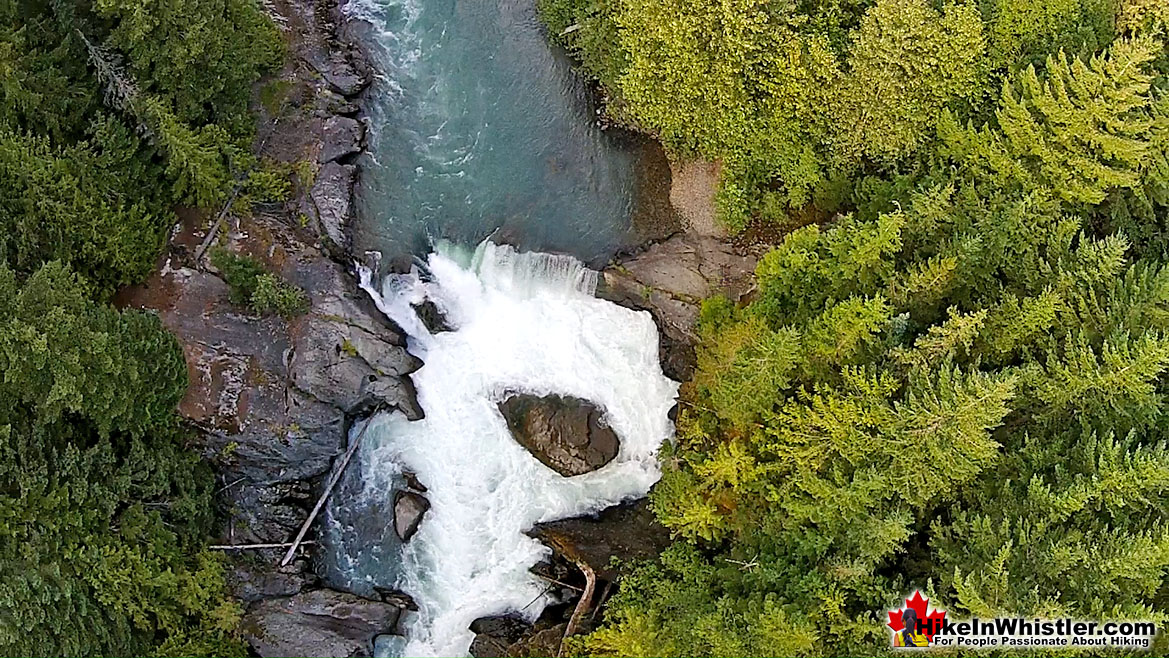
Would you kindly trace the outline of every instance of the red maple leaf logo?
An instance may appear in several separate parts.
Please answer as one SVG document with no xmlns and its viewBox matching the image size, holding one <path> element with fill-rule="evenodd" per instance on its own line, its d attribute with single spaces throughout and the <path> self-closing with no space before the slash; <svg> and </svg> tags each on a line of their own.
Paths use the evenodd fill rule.
<svg viewBox="0 0 1169 658">
<path fill-rule="evenodd" d="M 941 627 L 946 615 L 944 610 L 934 609 L 930 612 L 929 605 L 929 599 L 922 596 L 920 591 L 915 591 L 912 597 L 905 599 L 906 607 L 914 609 L 921 624 L 921 632 L 931 642 L 935 634 Z M 898 632 L 905 628 L 902 619 L 905 608 L 888 612 L 889 619 L 888 626 L 894 632 Z"/>
</svg>

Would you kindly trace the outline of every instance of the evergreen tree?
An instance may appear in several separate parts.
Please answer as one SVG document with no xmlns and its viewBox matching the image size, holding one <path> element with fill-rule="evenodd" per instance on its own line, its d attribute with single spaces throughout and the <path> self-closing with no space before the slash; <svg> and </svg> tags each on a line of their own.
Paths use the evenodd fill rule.
<svg viewBox="0 0 1169 658">
<path fill-rule="evenodd" d="M 0 300 L 5 320 L 0 327 L 0 360 L 5 374 L 0 384 L 0 573 L 0 650 L 13 655 L 239 652 L 233 633 L 239 610 L 226 598 L 220 562 L 198 548 L 209 528 L 213 479 L 197 455 L 185 450 L 174 410 L 186 387 L 186 367 L 176 340 L 162 328 L 157 317 L 139 312 L 121 313 L 88 300 L 83 282 L 60 264 L 50 263 L 20 285 L 11 271 L 0 267 Z"/>
</svg>

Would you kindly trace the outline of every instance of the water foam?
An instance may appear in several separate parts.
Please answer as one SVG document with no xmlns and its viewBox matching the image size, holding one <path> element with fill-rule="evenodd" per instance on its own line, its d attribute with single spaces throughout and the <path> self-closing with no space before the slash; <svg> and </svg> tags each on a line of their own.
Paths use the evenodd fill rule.
<svg viewBox="0 0 1169 658">
<path fill-rule="evenodd" d="M 448 247 L 429 257 L 427 273 L 388 277 L 379 288 L 365 271 L 362 281 L 381 309 L 411 333 L 411 350 L 423 357 L 426 365 L 413 375 L 426 419 L 410 423 L 397 413 L 379 415 L 368 430 L 360 459 L 365 478 L 361 495 L 385 499 L 394 477 L 404 469 L 415 473 L 427 487 L 431 506 L 417 534 L 403 548 L 396 586 L 413 595 L 420 609 L 407 624 L 406 656 L 465 655 L 474 636 L 467 627 L 475 618 L 512 611 L 533 620 L 545 606 L 544 585 L 527 571 L 549 551 L 523 532 L 537 523 L 591 512 L 645 493 L 660 476 L 655 453 L 673 433 L 668 416 L 678 385 L 661 374 L 657 329 L 648 314 L 632 311 L 593 297 L 597 275 L 570 257 L 521 252 L 484 242 L 473 253 Z M 511 437 L 496 405 L 511 391 L 579 396 L 599 404 L 622 441 L 618 458 L 598 471 L 566 479 L 540 463 Z M 455 331 L 431 335 L 418 321 L 409 305 L 426 296 L 446 313 Z"/>
</svg>

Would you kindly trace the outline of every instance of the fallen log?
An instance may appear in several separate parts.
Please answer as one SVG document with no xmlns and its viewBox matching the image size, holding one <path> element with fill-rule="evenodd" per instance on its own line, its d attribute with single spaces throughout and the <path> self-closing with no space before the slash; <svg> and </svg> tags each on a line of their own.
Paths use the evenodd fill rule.
<svg viewBox="0 0 1169 658">
<path fill-rule="evenodd" d="M 285 542 L 281 543 L 269 543 L 237 544 L 213 545 L 207 547 L 212 550 L 252 550 L 282 548 L 292 546 L 293 542 Z M 301 541 L 301 545 L 316 544 L 313 540 Z"/>
<path fill-rule="evenodd" d="M 290 546 L 280 565 L 285 566 L 291 562 L 299 545 L 303 543 L 304 536 L 324 505 L 359 445 L 377 413 L 385 405 L 379 405 L 368 418 L 365 425 L 354 440 L 350 444 L 342 459 L 334 469 L 323 492 Z"/>
</svg>

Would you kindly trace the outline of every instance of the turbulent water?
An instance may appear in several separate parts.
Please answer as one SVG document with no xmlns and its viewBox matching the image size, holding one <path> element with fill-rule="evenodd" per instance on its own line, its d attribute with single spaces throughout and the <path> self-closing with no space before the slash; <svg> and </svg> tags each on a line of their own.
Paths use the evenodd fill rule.
<svg viewBox="0 0 1169 658">
<path fill-rule="evenodd" d="M 596 127 L 585 81 L 574 72 L 569 58 L 549 46 L 531 0 L 353 0 L 347 11 L 368 21 L 368 50 L 382 74 L 368 101 L 373 131 L 370 148 L 374 165 L 363 171 L 361 201 L 365 221 L 359 223 L 355 243 L 387 254 L 420 253 L 440 238 L 473 245 L 493 235 L 527 249 L 570 253 L 591 264 L 602 264 L 616 249 L 635 240 L 631 217 L 639 147 Z"/>
<path fill-rule="evenodd" d="M 426 363 L 413 377 L 426 418 L 412 423 L 399 414 L 381 413 L 368 423 L 361 450 L 332 499 L 326 521 L 326 577 L 333 583 L 373 596 L 376 586 L 404 590 L 421 608 L 405 619 L 406 638 L 381 636 L 378 655 L 465 655 L 473 638 L 468 625 L 478 617 L 511 612 L 534 620 L 546 605 L 545 586 L 528 569 L 550 551 L 523 533 L 537 523 L 591 512 L 646 493 L 659 476 L 655 453 L 673 431 L 668 416 L 678 386 L 663 376 L 658 360 L 658 333 L 650 317 L 595 298 L 596 273 L 581 263 L 600 264 L 636 238 L 630 215 L 639 187 L 638 155 L 596 128 L 582 82 L 564 57 L 548 46 L 530 0 L 353 0 L 347 10 L 368 21 L 368 48 L 381 74 L 370 99 L 371 145 L 362 175 L 361 210 L 354 240 L 359 249 L 416 257 L 415 270 L 378 280 L 379 272 L 365 272 L 364 286 L 385 313 L 409 333 L 409 349 Z M 593 473 L 566 479 L 545 466 L 514 441 L 496 405 L 510 392 L 573 395 L 599 405 L 621 440 L 619 457 Z M 430 507 L 416 535 L 403 545 L 393 530 L 393 496 L 404 487 L 406 471 L 425 484 Z M 431 335 L 410 306 L 427 298 L 437 304 L 455 330 Z"/>
<path fill-rule="evenodd" d="M 658 333 L 650 317 L 593 297 L 595 274 L 570 257 L 527 253 L 485 242 L 474 252 L 447 249 L 428 258 L 428 281 L 415 274 L 388 277 L 382 286 L 369 288 L 383 311 L 412 331 L 411 349 L 426 362 L 414 377 L 427 418 L 412 423 L 397 413 L 378 416 L 368 431 L 361 450 L 361 485 L 348 493 L 352 505 L 363 510 L 389 498 L 402 470 L 413 472 L 426 487 L 432 506 L 415 536 L 400 549 L 399 566 L 379 561 L 378 566 L 396 573 L 393 585 L 414 595 L 420 609 L 407 626 L 409 644 L 395 649 L 408 656 L 465 655 L 473 636 L 467 627 L 477 617 L 513 611 L 534 619 L 544 607 L 544 585 L 527 570 L 549 551 L 522 532 L 537 523 L 594 511 L 645 492 L 659 477 L 655 454 L 672 429 L 668 416 L 678 385 L 662 375 L 657 354 Z M 599 403 L 622 443 L 615 461 L 594 472 L 568 479 L 547 468 L 514 441 L 496 405 L 511 391 L 569 394 Z M 410 304 L 429 297 L 443 310 L 456 331 L 430 335 L 416 320 Z M 381 575 L 357 564 L 363 559 L 350 553 L 349 572 L 376 579 Z M 362 547 L 360 539 L 340 533 L 342 552 Z"/>
</svg>

